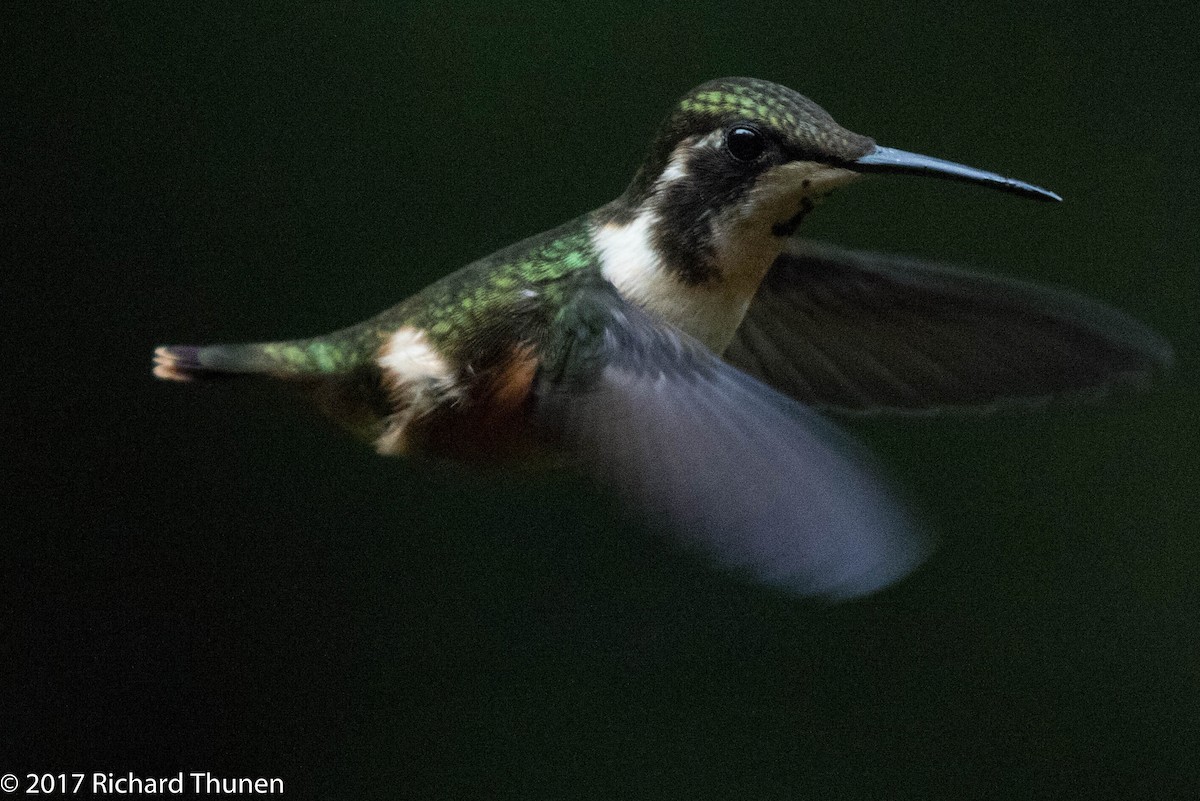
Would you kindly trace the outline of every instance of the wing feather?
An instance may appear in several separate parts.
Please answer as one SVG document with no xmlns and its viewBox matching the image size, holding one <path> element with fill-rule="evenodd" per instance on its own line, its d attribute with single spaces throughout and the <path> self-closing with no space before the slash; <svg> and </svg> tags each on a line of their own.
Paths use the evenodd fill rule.
<svg viewBox="0 0 1200 801">
<path fill-rule="evenodd" d="M 837 599 L 863 595 L 879 589 L 911 571 L 927 553 L 927 546 L 885 484 L 869 455 L 819 416 L 717 358 L 697 342 L 624 303 L 614 291 L 600 289 L 572 304 L 559 319 L 539 380 L 536 418 L 557 435 L 590 471 L 681 541 L 736 571 L 799 594 Z"/>
<path fill-rule="evenodd" d="M 1071 293 L 900 257 L 856 252 L 794 239 L 766 276 L 725 356 L 726 360 L 798 400 L 821 407 L 847 411 L 929 412 L 949 408 L 991 409 L 1007 405 L 1029 405 L 1063 397 L 1096 395 L 1123 384 L 1139 383 L 1172 362 L 1171 348 L 1153 332 L 1120 311 Z"/>
</svg>

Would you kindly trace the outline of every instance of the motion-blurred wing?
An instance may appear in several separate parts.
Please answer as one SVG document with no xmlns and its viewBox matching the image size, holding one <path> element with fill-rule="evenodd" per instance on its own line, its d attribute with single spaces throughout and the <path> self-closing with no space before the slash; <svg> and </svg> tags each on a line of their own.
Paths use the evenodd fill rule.
<svg viewBox="0 0 1200 801">
<path fill-rule="evenodd" d="M 557 319 L 537 386 L 537 420 L 568 446 L 592 472 L 689 544 L 759 580 L 804 595 L 847 598 L 878 590 L 913 570 L 927 550 L 863 451 L 815 414 L 719 360 L 703 346 L 625 303 L 608 285 L 582 294 Z"/>
<path fill-rule="evenodd" d="M 1114 308 L 1069 293 L 894 256 L 854 252 L 794 239 L 768 272 L 724 358 L 796 399 L 823 407 L 854 411 L 932 411 L 947 407 L 993 407 L 1011 403 L 1031 403 L 1073 394 L 1092 395 L 1122 383 L 1137 382 L 1171 362 L 1171 348 L 1150 330 Z"/>
</svg>

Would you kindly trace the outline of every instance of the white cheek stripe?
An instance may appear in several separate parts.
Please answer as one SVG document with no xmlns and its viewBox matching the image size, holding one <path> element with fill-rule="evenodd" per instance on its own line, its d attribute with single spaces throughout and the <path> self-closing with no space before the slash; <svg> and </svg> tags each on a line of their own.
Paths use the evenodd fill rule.
<svg viewBox="0 0 1200 801">
<path fill-rule="evenodd" d="M 668 277 L 667 271 L 661 269 L 661 259 L 651 243 L 651 232 L 658 219 L 657 213 L 648 210 L 640 213 L 626 225 L 606 225 L 594 231 L 594 244 L 601 257 L 603 276 L 623 293 L 633 292 L 648 282 L 660 278 Z"/>
</svg>

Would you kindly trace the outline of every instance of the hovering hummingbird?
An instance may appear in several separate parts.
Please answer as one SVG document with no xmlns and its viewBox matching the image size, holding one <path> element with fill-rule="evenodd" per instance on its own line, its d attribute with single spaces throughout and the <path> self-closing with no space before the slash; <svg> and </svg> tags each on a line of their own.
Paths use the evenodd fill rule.
<svg viewBox="0 0 1200 801">
<path fill-rule="evenodd" d="M 964 181 L 1039 200 L 1059 201 L 1053 192 L 989 172 L 883 146 L 839 126 L 824 109 L 788 88 L 753 78 L 725 78 L 703 84 L 685 95 L 669 113 L 626 192 L 605 206 L 474 262 L 369 320 L 325 336 L 269 343 L 158 347 L 154 375 L 185 382 L 229 375 L 261 375 L 301 387 L 330 416 L 384 454 L 422 454 L 468 461 L 561 457 L 592 473 L 678 538 L 727 567 L 798 594 L 836 599 L 868 594 L 907 574 L 925 557 L 927 546 L 864 452 L 814 411 L 927 413 L 962 407 L 989 409 L 1099 391 L 1139 379 L 1171 361 L 1171 350 L 1157 335 L 1118 311 L 1073 294 L 898 257 L 849 251 L 792 237 L 805 215 L 828 193 L 869 173 L 908 173 Z"/>
</svg>

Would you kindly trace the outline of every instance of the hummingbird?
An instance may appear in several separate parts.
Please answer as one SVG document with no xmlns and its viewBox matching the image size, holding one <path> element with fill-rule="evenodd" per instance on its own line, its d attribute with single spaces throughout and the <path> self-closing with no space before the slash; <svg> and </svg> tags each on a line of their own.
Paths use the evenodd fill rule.
<svg viewBox="0 0 1200 801">
<path fill-rule="evenodd" d="M 907 575 L 931 552 L 926 538 L 866 451 L 824 418 L 825 413 L 929 414 L 954 409 L 990 410 L 1098 394 L 1143 379 L 1172 361 L 1171 349 L 1158 335 L 1120 311 L 1069 292 L 898 256 L 853 251 L 795 237 L 802 220 L 830 192 L 874 173 L 923 175 L 974 184 L 1037 200 L 1059 201 L 1054 192 L 998 174 L 885 146 L 840 126 L 824 109 L 789 88 L 762 80 L 732 76 L 704 83 L 684 95 L 668 114 L 626 191 L 604 206 L 468 264 L 373 318 L 324 336 L 250 344 L 157 347 L 154 376 L 184 382 L 257 375 L 299 387 L 329 416 L 382 454 L 442 458 L 470 463 L 565 465 L 595 477 L 657 528 L 725 570 L 799 596 L 838 600 L 868 595 Z"/>
</svg>

